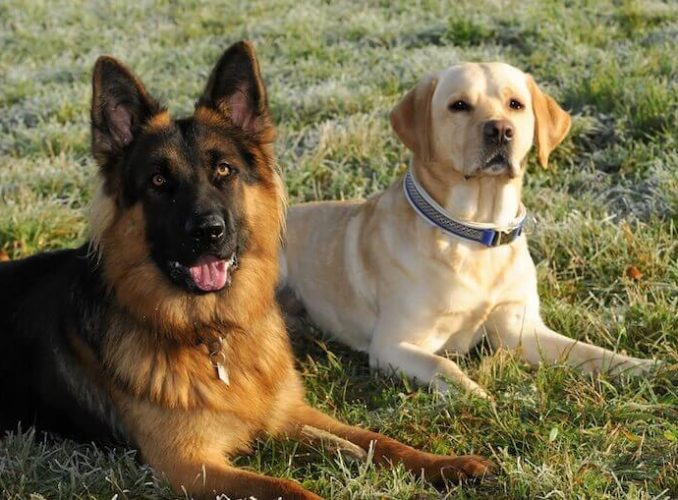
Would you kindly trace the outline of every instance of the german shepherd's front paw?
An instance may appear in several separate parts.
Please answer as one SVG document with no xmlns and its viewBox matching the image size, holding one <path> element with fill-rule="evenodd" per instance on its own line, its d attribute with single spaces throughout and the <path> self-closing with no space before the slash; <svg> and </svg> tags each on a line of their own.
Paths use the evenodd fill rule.
<svg viewBox="0 0 678 500">
<path fill-rule="evenodd" d="M 319 496 L 312 492 L 304 488 L 299 484 L 293 481 L 281 480 L 284 485 L 281 489 L 280 496 L 275 495 L 271 498 L 281 498 L 284 500 L 324 500 L 323 497 Z"/>
<path fill-rule="evenodd" d="M 432 464 L 425 470 L 425 478 L 430 482 L 438 486 L 443 485 L 447 482 L 461 482 L 472 479 L 477 479 L 492 478 L 496 469 L 496 465 L 492 462 L 482 457 L 475 455 L 463 455 L 465 456 L 451 457 L 443 456 L 435 457 Z"/>
</svg>

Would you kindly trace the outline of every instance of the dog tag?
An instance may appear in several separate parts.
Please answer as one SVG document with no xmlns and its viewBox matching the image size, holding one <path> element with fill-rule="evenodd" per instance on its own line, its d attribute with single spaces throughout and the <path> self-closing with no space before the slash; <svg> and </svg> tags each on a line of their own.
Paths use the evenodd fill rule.
<svg viewBox="0 0 678 500">
<path fill-rule="evenodd" d="M 225 365 L 226 361 L 226 357 L 223 351 L 224 338 L 220 338 L 213 346 L 213 348 L 210 354 L 210 360 L 216 371 L 217 376 L 224 384 L 229 385 L 230 383 L 229 375 Z"/>
<path fill-rule="evenodd" d="M 230 382 L 228 372 L 225 366 L 221 363 L 216 363 L 216 370 L 218 378 L 225 384 L 229 386 Z"/>
</svg>

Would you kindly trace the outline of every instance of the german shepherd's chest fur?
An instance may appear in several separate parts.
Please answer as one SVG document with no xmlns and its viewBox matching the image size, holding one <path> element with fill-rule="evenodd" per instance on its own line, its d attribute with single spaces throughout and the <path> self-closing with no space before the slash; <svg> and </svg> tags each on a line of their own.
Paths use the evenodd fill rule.
<svg viewBox="0 0 678 500">
<path fill-rule="evenodd" d="M 158 335 L 126 314 L 103 283 L 98 264 L 84 246 L 78 249 L 44 254 L 24 260 L 0 265 L 0 280 L 5 285 L 0 291 L 0 351 L 7 355 L 0 367 L 0 393 L 4 396 L 0 420 L 4 429 L 16 428 L 17 421 L 78 438 L 138 443 L 140 422 L 148 419 L 148 432 L 165 432 L 158 423 L 174 413 L 193 412 L 205 414 L 205 421 L 213 423 L 202 427 L 191 421 L 190 432 L 191 439 L 215 425 L 215 414 L 220 423 L 240 432 L 228 434 L 223 450 L 241 451 L 258 432 L 275 432 L 285 416 L 276 414 L 276 409 L 289 407 L 285 398 L 301 400 L 301 385 L 294 370 L 289 345 L 275 310 L 245 331 L 237 329 L 219 332 L 225 339 L 223 350 L 229 377 L 228 386 L 217 377 L 206 344 L 183 345 Z"/>
<path fill-rule="evenodd" d="M 210 435 L 213 442 L 216 427 L 231 429 L 221 433 L 225 453 L 239 451 L 258 433 L 277 432 L 286 424 L 286 414 L 303 400 L 300 381 L 293 368 L 293 357 L 274 295 L 278 248 L 284 215 L 284 196 L 273 153 L 275 132 L 268 111 L 265 92 L 251 45 L 235 44 L 217 63 L 191 117 L 174 120 L 150 95 L 134 75 L 113 58 L 101 57 L 94 68 L 92 108 L 92 152 L 99 166 L 99 186 L 92 205 L 89 228 L 90 241 L 81 248 L 40 255 L 0 266 L 0 348 L 6 357 L 0 364 L 0 421 L 5 428 L 16 428 L 17 422 L 87 439 L 123 440 L 138 445 L 146 453 L 160 454 L 158 444 L 170 439 L 162 434 L 144 447 L 150 433 L 172 433 L 188 440 Z M 228 373 L 228 384 L 218 376 L 213 362 L 218 345 L 218 360 Z"/>
</svg>

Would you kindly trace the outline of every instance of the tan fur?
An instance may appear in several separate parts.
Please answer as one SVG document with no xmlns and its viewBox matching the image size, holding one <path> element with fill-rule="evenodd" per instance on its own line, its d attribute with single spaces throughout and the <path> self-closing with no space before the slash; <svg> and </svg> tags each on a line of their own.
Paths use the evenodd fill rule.
<svg viewBox="0 0 678 500">
<path fill-rule="evenodd" d="M 99 258 L 99 249 L 104 233 L 110 226 L 116 214 L 115 200 L 106 193 L 104 178 L 99 178 L 94 191 L 94 195 L 90 204 L 88 214 L 88 226 L 87 230 L 91 249 Z"/>
<path fill-rule="evenodd" d="M 423 80 L 403 98 L 399 105 L 394 109 L 390 116 L 392 126 L 405 145 L 419 156 L 423 161 L 427 161 L 431 154 L 430 134 L 431 124 L 431 116 L 430 112 L 431 98 L 438 82 L 437 76 L 430 75 Z"/>
<path fill-rule="evenodd" d="M 489 472 L 492 464 L 477 456 L 443 457 L 420 452 L 381 435 L 345 425 L 307 406 L 300 376 L 294 369 L 294 358 L 274 296 L 278 265 L 277 255 L 284 218 L 284 196 L 273 153 L 274 130 L 266 113 L 257 124 L 265 124 L 250 148 L 260 179 L 252 184 L 243 182 L 239 191 L 250 239 L 228 290 L 196 296 L 173 285 L 152 260 L 146 236 L 142 203 L 125 206 L 114 163 L 101 164 L 108 181 L 101 183 L 91 207 L 90 236 L 114 304 L 108 308 L 102 344 L 97 351 L 78 338 L 72 339 L 72 348 L 84 370 L 111 397 L 129 437 L 139 447 L 142 457 L 159 475 L 164 475 L 177 492 L 186 491 L 193 497 L 211 498 L 220 493 L 232 497 L 311 499 L 319 498 L 293 481 L 272 478 L 233 468 L 230 458 L 249 449 L 253 439 L 263 435 L 296 438 L 306 442 L 310 438 L 323 439 L 327 431 L 365 450 L 374 442 L 377 461 L 384 465 L 401 462 L 416 474 L 423 473 L 432 481 L 480 476 Z M 228 128 L 227 107 L 217 112 L 198 105 L 193 118 Z M 223 339 L 221 351 L 229 377 L 228 385 L 220 380 L 210 359 L 210 351 L 219 339 Z M 150 118 L 142 133 L 156 133 L 170 124 L 169 114 L 162 112 Z M 309 426 L 322 431 L 311 435 L 303 430 Z M 244 44 L 249 56 L 254 57 L 250 44 Z"/>
<path fill-rule="evenodd" d="M 283 272 L 280 281 L 294 291 L 315 323 L 356 349 L 369 353 L 371 367 L 398 370 L 424 383 L 446 388 L 445 378 L 484 398 L 488 394 L 444 354 L 447 350 L 466 354 L 486 333 L 494 347 L 518 348 L 528 363 L 564 361 L 590 371 L 609 369 L 642 372 L 651 362 L 614 353 L 561 336 L 546 327 L 540 317 L 535 268 L 529 254 L 525 235 L 508 245 L 492 248 L 444 234 L 417 215 L 404 196 L 401 179 L 367 201 L 309 203 L 289 209 L 287 240 L 281 260 Z M 411 167 L 426 192 L 457 219 L 504 227 L 516 217 L 519 209 L 526 158 L 534 140 L 537 144 L 540 163 L 545 166 L 550 152 L 566 137 L 571 117 L 537 87 L 531 76 L 502 63 L 457 65 L 424 78 L 393 110 L 390 120 L 397 135 L 413 154 Z M 489 120 L 505 120 L 514 128 L 509 170 L 501 174 L 483 173 L 483 125 Z M 471 105 L 468 111 L 452 112 L 448 106 L 461 99 Z M 524 109 L 510 108 L 510 100 L 520 100 Z"/>
<path fill-rule="evenodd" d="M 232 289 L 225 298 L 216 293 L 197 296 L 188 294 L 170 285 L 167 277 L 160 271 L 152 260 L 147 246 L 142 213 L 140 204 L 114 216 L 98 241 L 101 253 L 107 255 L 102 264 L 107 283 L 114 283 L 116 299 L 140 321 L 179 341 L 192 342 L 202 334 L 208 325 L 218 324 L 246 325 L 273 302 L 273 292 L 265 293 L 270 287 L 265 285 L 277 271 L 277 263 L 274 257 L 279 239 L 280 204 L 276 199 L 283 194 L 277 192 L 278 183 L 272 182 L 270 190 L 262 187 L 253 187 L 245 189 L 245 203 L 251 216 L 252 234 L 251 251 L 241 259 L 239 271 L 235 274 Z M 99 199 L 93 209 L 97 223 L 100 216 L 105 222 L 111 216 L 107 213 L 113 202 L 105 197 Z M 249 304 L 246 308 L 232 306 L 241 302 Z"/>
<path fill-rule="evenodd" d="M 535 120 L 535 141 L 538 151 L 538 158 L 541 166 L 546 168 L 548 164 L 548 157 L 555 147 L 562 142 L 570 130 L 571 122 L 569 116 L 560 112 L 560 108 L 553 98 L 543 93 L 536 84 L 531 76 L 528 79 L 528 85 L 532 98 Z"/>
<path fill-rule="evenodd" d="M 306 406 L 303 389 L 279 312 L 273 300 L 273 285 L 277 269 L 279 191 L 250 188 L 245 195 L 250 222 L 262 235 L 242 261 L 228 297 L 202 296 L 197 300 L 175 293 L 150 261 L 144 239 L 139 206 L 117 213 L 104 233 L 100 248 L 105 273 L 122 307 L 109 320 L 111 330 L 103 347 L 104 357 L 95 367 L 96 379 L 104 382 L 122 416 L 123 422 L 141 451 L 143 457 L 177 489 L 185 488 L 194 495 L 207 498 L 221 491 L 238 497 L 252 495 L 258 498 L 318 498 L 291 481 L 277 480 L 238 470 L 229 465 L 228 458 L 248 450 L 252 440 L 262 435 L 286 436 L 308 441 L 310 435 L 302 429 L 309 424 L 333 433 L 367 450 L 371 442 L 384 443 L 379 462 L 402 461 L 414 472 L 423 471 L 431 481 L 485 475 L 491 464 L 478 457 L 437 457 L 417 451 L 382 436 L 338 423 L 329 417 L 317 420 L 319 413 Z M 217 378 L 206 345 L 194 343 L 197 338 L 212 338 L 216 336 L 225 337 L 224 353 L 231 383 L 225 385 Z M 84 365 L 94 358 L 78 347 Z M 118 247 L 117 238 L 128 243 Z"/>
<path fill-rule="evenodd" d="M 171 117 L 167 111 L 163 111 L 155 115 L 144 125 L 145 133 L 158 133 L 164 130 L 169 128 L 171 124 Z"/>
<path fill-rule="evenodd" d="M 198 106 L 195 110 L 194 115 L 195 119 L 204 123 L 211 125 L 223 125 L 226 123 L 223 114 L 211 109 L 204 106 Z"/>
</svg>

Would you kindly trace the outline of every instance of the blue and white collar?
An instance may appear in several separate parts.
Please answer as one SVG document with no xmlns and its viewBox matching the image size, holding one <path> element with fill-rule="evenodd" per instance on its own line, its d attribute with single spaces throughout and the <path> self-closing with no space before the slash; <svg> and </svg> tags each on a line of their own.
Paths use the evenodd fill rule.
<svg viewBox="0 0 678 500">
<path fill-rule="evenodd" d="M 430 196 L 417 181 L 411 168 L 405 174 L 403 184 L 405 196 L 415 212 L 431 225 L 452 236 L 477 242 L 489 247 L 494 247 L 511 243 L 521 235 L 523 226 L 526 216 L 526 207 L 521 203 L 516 217 L 509 225 L 501 227 L 491 224 L 455 220 L 434 200 Z"/>
</svg>

